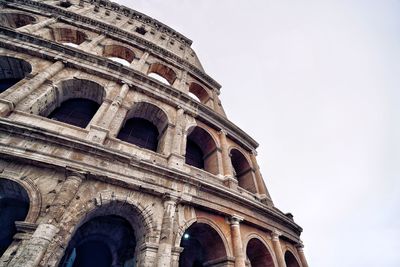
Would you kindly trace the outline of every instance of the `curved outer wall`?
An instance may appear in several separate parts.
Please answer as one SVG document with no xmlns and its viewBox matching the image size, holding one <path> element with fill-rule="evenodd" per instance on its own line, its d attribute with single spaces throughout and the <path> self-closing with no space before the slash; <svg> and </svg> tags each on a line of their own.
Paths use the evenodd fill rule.
<svg viewBox="0 0 400 267">
<path fill-rule="evenodd" d="M 12 241 L 0 259 L 0 266 L 68 266 L 68 261 L 78 261 L 73 256 L 87 241 L 107 243 L 112 266 L 193 266 L 195 257 L 204 266 L 307 266 L 300 239 L 301 229 L 290 214 L 284 214 L 274 206 L 259 170 L 256 159 L 256 142 L 227 118 L 219 100 L 220 85 L 205 73 L 194 51 L 190 48 L 191 40 L 163 24 L 141 13 L 108 1 L 63 1 L 1 0 L 0 19 L 0 154 L 0 199 L 18 199 L 18 192 L 26 191 L 29 198 L 29 210 L 24 220 L 16 220 Z M 191 246 L 196 243 L 200 252 L 191 252 Z M 156 137 L 149 141 L 149 128 Z M 6 180 L 13 181 L 14 188 L 10 189 Z M 90 110 L 81 103 L 90 103 Z"/>
</svg>

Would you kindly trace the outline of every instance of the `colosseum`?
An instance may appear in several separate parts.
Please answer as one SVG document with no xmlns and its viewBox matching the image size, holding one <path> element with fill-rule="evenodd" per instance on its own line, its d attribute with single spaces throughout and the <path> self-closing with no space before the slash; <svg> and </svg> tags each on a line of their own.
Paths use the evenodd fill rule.
<svg viewBox="0 0 400 267">
<path fill-rule="evenodd" d="M 205 72 L 188 38 L 153 18 L 124 6 L 105 0 L 0 0 L 0 266 L 26 267 L 39 266 L 81 267 L 132 266 L 183 267 L 216 266 L 255 267 L 307 267 L 300 235 L 303 229 L 295 223 L 290 213 L 284 213 L 275 207 L 259 170 L 256 158 L 257 142 L 228 119 L 219 99 L 221 86 Z"/>
</svg>

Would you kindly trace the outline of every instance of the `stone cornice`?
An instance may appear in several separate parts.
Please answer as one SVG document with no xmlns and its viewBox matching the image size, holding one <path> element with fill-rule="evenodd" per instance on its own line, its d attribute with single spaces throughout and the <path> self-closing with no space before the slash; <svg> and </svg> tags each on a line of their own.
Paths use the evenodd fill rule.
<svg viewBox="0 0 400 267">
<path fill-rule="evenodd" d="M 283 225 L 288 229 L 280 229 L 286 233 L 288 238 L 297 242 L 303 229 L 275 208 L 266 206 L 258 201 L 247 198 L 240 195 L 236 192 L 220 185 L 217 181 L 213 183 L 208 179 L 194 177 L 182 172 L 141 160 L 123 152 L 119 152 L 113 149 L 98 146 L 87 141 L 58 135 L 47 130 L 34 127 L 6 119 L 0 118 L 0 131 L 4 133 L 11 133 L 13 137 L 19 136 L 25 140 L 31 139 L 44 142 L 48 145 L 56 145 L 70 151 L 71 149 L 84 152 L 84 153 L 93 157 L 108 159 L 125 164 L 129 164 L 131 168 L 139 170 L 142 172 L 182 182 L 195 187 L 203 191 L 222 198 L 230 202 L 229 206 L 233 203 L 245 207 L 252 212 L 259 212 L 279 225 Z M 21 147 L 22 153 L 18 151 L 19 147 L 7 147 L 7 151 L 0 147 L 0 155 L 4 156 L 21 158 L 32 162 L 36 165 L 45 165 L 65 171 L 66 166 L 84 171 L 89 176 L 95 179 L 107 181 L 107 182 L 130 188 L 138 187 L 140 190 L 148 193 L 162 196 L 166 193 L 176 193 L 168 188 L 163 187 L 147 179 L 143 180 L 132 180 L 134 183 L 126 182 L 132 178 L 125 173 L 121 173 L 109 170 L 111 168 L 103 168 L 79 161 L 74 161 L 69 158 L 55 157 L 47 152 L 38 150 L 32 151 L 25 147 Z M 182 199 L 181 202 L 187 202 L 205 209 L 212 209 L 207 204 L 208 199 L 202 199 L 201 196 L 193 196 L 191 200 Z M 220 213 L 220 209 L 212 211 Z M 130 179 L 121 179 L 125 176 Z"/>
<path fill-rule="evenodd" d="M 221 85 L 201 70 L 182 58 L 167 50 L 151 42 L 137 36 L 113 25 L 102 22 L 76 13 L 60 8 L 40 2 L 29 0 L 0 0 L 0 3 L 4 2 L 11 7 L 22 9 L 24 9 L 24 6 L 29 7 L 26 11 L 32 12 L 31 8 L 39 8 L 41 13 L 45 12 L 49 15 L 56 17 L 60 20 L 77 23 L 78 22 L 95 27 L 94 31 L 98 32 L 100 31 L 105 34 L 115 38 L 116 37 L 129 40 L 133 40 L 138 44 L 143 45 L 148 50 L 155 54 L 160 54 L 164 57 L 172 59 L 179 64 L 187 69 L 193 76 L 197 76 L 200 80 L 204 81 L 218 90 L 221 88 Z"/>
<path fill-rule="evenodd" d="M 185 107 L 185 111 L 214 128 L 218 130 L 223 129 L 227 130 L 228 136 L 245 148 L 250 151 L 254 150 L 258 145 L 258 143 L 237 126 L 227 119 L 204 105 L 200 104 L 188 95 L 170 86 L 165 85 L 151 78 L 144 74 L 133 69 L 105 58 L 88 53 L 82 50 L 62 45 L 58 43 L 31 35 L 30 34 L 17 32 L 12 29 L 0 26 L 0 34 L 2 33 L 6 36 L 28 43 L 27 47 L 18 46 L 17 42 L 8 42 L 0 41 L 0 46 L 11 50 L 21 52 L 52 61 L 56 60 L 60 60 L 70 67 L 83 70 L 86 72 L 101 76 L 117 82 L 123 77 L 129 82 L 136 85 L 137 89 L 151 95 L 156 98 L 168 103 L 168 98 L 163 97 L 146 87 L 146 83 L 175 98 L 173 102 L 169 103 L 174 106 L 178 105 Z M 33 45 L 38 45 L 38 51 L 34 51 Z M 78 63 L 83 61 L 85 64 Z M 42 48 L 47 48 L 47 51 Z M 127 79 L 134 79 L 134 81 L 130 80 Z"/>
</svg>

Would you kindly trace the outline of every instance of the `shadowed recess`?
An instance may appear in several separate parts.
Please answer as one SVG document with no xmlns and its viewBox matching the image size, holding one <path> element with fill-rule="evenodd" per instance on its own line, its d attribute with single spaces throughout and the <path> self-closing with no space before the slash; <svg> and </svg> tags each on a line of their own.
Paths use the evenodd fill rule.
<svg viewBox="0 0 400 267">
<path fill-rule="evenodd" d="M 0 179 L 0 257 L 12 242 L 13 238 L 17 231 L 15 225 L 15 221 L 24 221 L 29 209 L 29 198 L 27 192 L 17 183 L 13 181 L 5 179 Z"/>
<path fill-rule="evenodd" d="M 6 56 L 1 56 L 0 59 L 0 94 L 6 90 L 14 85 L 24 78 L 27 74 L 31 73 L 32 69 L 31 65 L 27 61 L 20 59 L 15 58 Z"/>
</svg>

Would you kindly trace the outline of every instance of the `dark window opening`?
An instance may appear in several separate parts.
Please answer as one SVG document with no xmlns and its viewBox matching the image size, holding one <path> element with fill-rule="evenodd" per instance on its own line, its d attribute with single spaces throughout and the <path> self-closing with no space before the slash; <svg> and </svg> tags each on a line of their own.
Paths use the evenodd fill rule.
<svg viewBox="0 0 400 267">
<path fill-rule="evenodd" d="M 55 120 L 73 125 L 78 127 L 85 128 L 89 123 L 99 108 L 99 104 L 94 101 L 86 99 L 78 98 L 73 99 L 69 99 L 62 103 L 60 107 L 56 108 L 48 117 Z"/>
<path fill-rule="evenodd" d="M 73 5 L 72 4 L 70 1 L 66 0 L 61 0 L 60 5 L 60 6 L 64 8 L 68 8 Z"/>
<path fill-rule="evenodd" d="M 140 34 L 143 35 L 145 35 L 147 32 L 144 27 L 137 27 L 135 31 Z"/>
<path fill-rule="evenodd" d="M 12 79 L 4 79 L 0 81 L 0 93 L 4 92 L 6 90 L 14 85 L 20 81 L 22 79 L 16 79 L 10 78 Z"/>
<path fill-rule="evenodd" d="M 59 267 L 100 267 L 123 266 L 131 266 L 135 259 L 135 255 L 136 240 L 134 231 L 129 222 L 120 216 L 112 215 L 94 217 L 78 228 L 71 240 L 60 263 Z"/>
<path fill-rule="evenodd" d="M 152 123 L 145 119 L 137 118 L 132 118 L 126 121 L 124 126 L 119 133 L 117 137 L 122 140 L 136 145 L 143 148 L 151 150 L 156 152 L 158 145 L 158 139 L 159 133 L 157 127 L 152 124 Z"/>
<path fill-rule="evenodd" d="M 186 151 L 186 155 L 185 160 L 186 164 L 202 169 L 204 169 L 204 162 L 203 158 L 204 156 L 202 151 L 200 147 L 193 141 L 189 139 L 187 141 Z"/>
<path fill-rule="evenodd" d="M 16 221 L 24 221 L 29 209 L 29 199 L 27 194 L 25 190 L 15 182 L 8 180 L 4 179 L 0 179 L 0 246 L 0 258 L 12 242 L 13 241 L 13 237 L 17 232 L 15 224 Z"/>
</svg>

